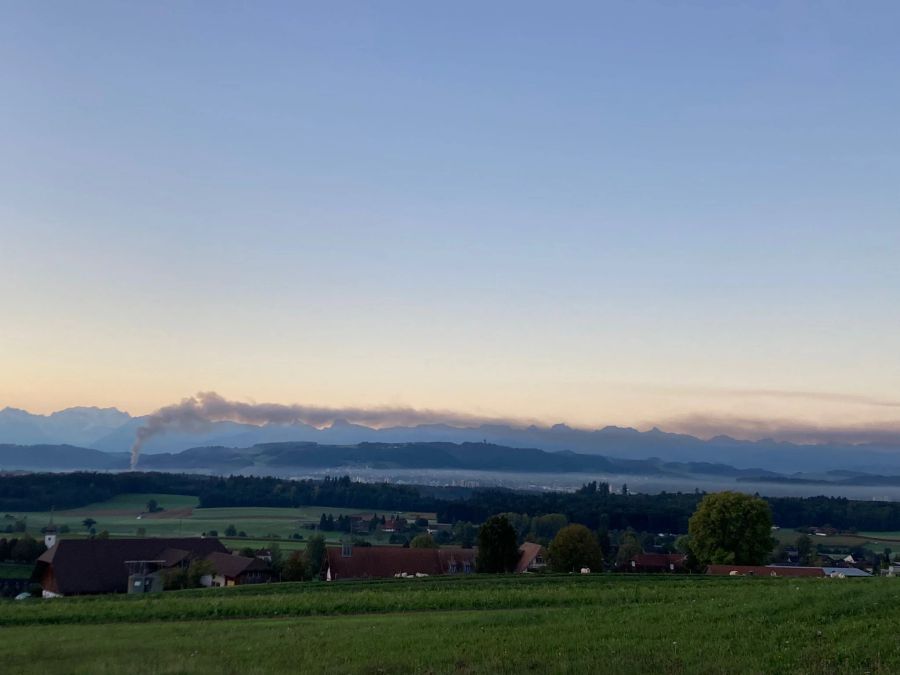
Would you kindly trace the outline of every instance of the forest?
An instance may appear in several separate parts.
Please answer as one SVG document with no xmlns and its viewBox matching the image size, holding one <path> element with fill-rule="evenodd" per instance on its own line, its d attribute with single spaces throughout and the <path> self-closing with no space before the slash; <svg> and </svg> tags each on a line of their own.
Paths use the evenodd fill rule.
<svg viewBox="0 0 900 675">
<path fill-rule="evenodd" d="M 72 473 L 39 473 L 0 476 L 0 512 L 16 512 L 72 509 L 112 498 L 121 493 L 166 493 L 198 496 L 201 507 L 284 507 L 315 506 L 435 512 L 441 522 L 482 522 L 496 513 L 517 513 L 533 515 L 564 514 L 570 522 L 581 523 L 592 529 L 602 529 L 678 533 L 686 532 L 688 520 L 703 496 L 703 492 L 646 494 L 630 493 L 625 487 L 614 493 L 606 483 L 592 481 L 573 492 L 530 492 L 501 489 L 443 489 L 381 483 L 354 482 L 347 476 L 317 480 L 292 480 L 267 477 L 232 476 L 228 477 L 162 473 Z M 900 503 L 827 497 L 768 497 L 775 524 L 784 527 L 828 526 L 845 531 L 900 531 Z"/>
</svg>

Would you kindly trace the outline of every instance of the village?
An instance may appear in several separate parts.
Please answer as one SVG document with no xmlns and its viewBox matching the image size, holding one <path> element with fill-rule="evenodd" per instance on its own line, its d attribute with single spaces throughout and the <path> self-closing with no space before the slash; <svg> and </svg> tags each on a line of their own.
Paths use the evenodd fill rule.
<svg viewBox="0 0 900 675">
<path fill-rule="evenodd" d="M 305 551 L 294 551 L 286 558 L 276 549 L 230 549 L 217 537 L 118 537 L 60 538 L 54 526 L 44 527 L 44 552 L 37 558 L 31 575 L 32 591 L 21 595 L 28 598 L 39 590 L 42 598 L 113 593 L 141 594 L 196 587 L 226 587 L 305 580 L 332 582 L 375 579 L 402 579 L 475 574 L 479 569 L 479 546 L 437 546 L 433 536 L 449 526 L 436 523 L 405 546 L 375 546 L 347 535 L 339 545 L 326 545 L 322 535 L 311 536 Z M 691 564 L 687 553 L 634 550 L 634 538 L 627 545 L 632 546 L 609 564 L 589 552 L 578 551 L 569 570 L 548 563 L 560 538 L 583 538 L 587 530 L 579 525 L 566 525 L 548 545 L 527 541 L 519 543 L 506 571 L 516 574 L 536 574 L 562 571 L 578 574 L 616 573 L 625 574 L 703 574 L 721 576 L 804 577 L 870 577 L 874 569 L 850 556 L 824 556 L 822 565 L 801 564 L 799 550 L 789 547 L 781 551 L 785 561 L 763 565 L 708 564 L 700 567 Z M 371 513 L 348 517 L 352 530 L 365 531 L 375 522 L 390 533 L 406 528 L 408 522 L 396 513 L 389 520 Z M 900 565 L 890 564 L 875 572 L 888 577 L 900 573 Z"/>
</svg>

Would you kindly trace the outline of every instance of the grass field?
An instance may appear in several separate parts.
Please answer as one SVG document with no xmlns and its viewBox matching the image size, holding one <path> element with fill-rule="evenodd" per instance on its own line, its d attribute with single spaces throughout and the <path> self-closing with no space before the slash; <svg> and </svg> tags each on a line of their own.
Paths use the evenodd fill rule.
<svg viewBox="0 0 900 675">
<path fill-rule="evenodd" d="M 384 673 L 565 672 L 759 673 L 892 673 L 900 671 L 900 629 L 891 615 L 900 591 L 900 581 L 892 579 L 796 579 L 595 575 L 588 577 L 474 577 L 397 581 L 288 584 L 166 593 L 156 596 L 80 598 L 0 604 L 0 637 L 6 670 L 18 673 L 271 673 L 275 672 Z"/>
<path fill-rule="evenodd" d="M 98 531 L 106 530 L 113 536 L 137 536 L 139 530 L 143 530 L 145 536 L 198 536 L 205 532 L 216 531 L 223 538 L 226 528 L 230 525 L 247 534 L 246 540 L 229 540 L 228 545 L 262 545 L 276 540 L 287 550 L 305 545 L 290 538 L 297 533 L 307 539 L 312 532 L 306 525 L 317 524 L 322 512 L 336 516 L 362 513 L 360 509 L 321 507 L 277 508 L 198 508 L 198 498 L 184 495 L 150 494 L 122 494 L 110 500 L 92 504 L 76 509 L 53 513 L 53 521 L 57 526 L 66 525 L 71 530 L 69 536 L 85 536 L 87 531 L 82 522 L 89 517 L 96 521 L 94 528 Z M 27 512 L 23 513 L 7 513 L 2 523 L 10 524 L 19 519 L 25 519 L 28 532 L 37 537 L 42 529 L 50 520 L 50 512 Z M 153 514 L 145 513 L 146 503 L 153 498 L 164 510 Z M 368 538 L 374 543 L 387 543 L 389 536 L 380 534 Z M 338 541 L 341 534 L 325 532 L 329 540 Z M 404 514 L 412 518 L 420 514 Z M 424 514 L 433 518 L 435 514 Z"/>
<path fill-rule="evenodd" d="M 900 533 L 894 532 L 861 532 L 856 534 L 839 534 L 828 536 L 822 536 L 810 535 L 813 544 L 827 549 L 834 548 L 852 548 L 860 546 L 880 553 L 885 547 L 900 549 Z M 793 545 L 802 534 L 792 529 L 781 529 L 772 533 L 774 537 L 780 544 Z"/>
</svg>

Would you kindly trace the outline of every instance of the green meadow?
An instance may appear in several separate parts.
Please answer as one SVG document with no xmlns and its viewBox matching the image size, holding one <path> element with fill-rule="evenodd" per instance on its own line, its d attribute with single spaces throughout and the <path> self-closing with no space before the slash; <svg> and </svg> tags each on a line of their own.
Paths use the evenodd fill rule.
<svg viewBox="0 0 900 675">
<path fill-rule="evenodd" d="M 199 536 L 204 533 L 217 532 L 229 547 L 262 546 L 277 540 L 283 549 L 288 550 L 305 546 L 304 542 L 313 532 L 308 526 L 318 524 L 322 513 L 338 516 L 372 512 L 358 509 L 324 507 L 277 508 L 250 507 L 198 509 L 198 498 L 191 496 L 163 494 L 121 494 L 110 500 L 52 514 L 53 524 L 68 526 L 69 532 L 64 537 L 87 536 L 88 530 L 83 523 L 88 517 L 96 521 L 93 527 L 98 532 L 105 530 L 112 536 L 147 536 L 156 537 Z M 51 519 L 51 512 L 0 513 L 0 529 L 23 519 L 26 524 L 26 530 L 36 538 Z M 365 537 L 375 543 L 388 543 L 389 535 L 380 533 Z M 163 510 L 152 514 L 146 512 L 147 502 L 153 498 Z M 247 537 L 226 537 L 225 530 L 233 524 L 236 531 L 245 533 Z M 340 540 L 339 532 L 325 532 L 326 537 L 335 541 Z M 413 519 L 420 514 L 403 514 Z M 0 536 L 18 536 L 15 532 Z M 432 519 L 435 514 L 421 514 Z M 303 536 L 303 540 L 295 539 L 295 535 Z M 378 515 L 391 515 L 380 511 Z"/>
<path fill-rule="evenodd" d="M 474 577 L 334 583 L 316 582 L 177 592 L 138 597 L 125 596 L 6 602 L 0 605 L 0 640 L 8 673 L 278 673 L 282 672 L 367 673 L 602 672 L 619 673 L 892 673 L 900 671 L 900 628 L 891 615 L 900 594 L 900 579 L 788 579 L 687 576 L 594 575 L 590 576 Z"/>
</svg>

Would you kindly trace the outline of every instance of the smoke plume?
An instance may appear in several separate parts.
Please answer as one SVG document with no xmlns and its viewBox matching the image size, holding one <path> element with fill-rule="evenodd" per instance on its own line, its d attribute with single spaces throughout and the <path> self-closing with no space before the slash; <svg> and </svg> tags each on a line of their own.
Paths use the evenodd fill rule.
<svg viewBox="0 0 900 675">
<path fill-rule="evenodd" d="M 134 443 L 131 449 L 131 468 L 136 469 L 142 447 L 150 438 L 170 430 L 197 432 L 204 430 L 212 423 L 226 421 L 256 425 L 301 423 L 322 427 L 341 419 L 375 428 L 395 426 L 442 423 L 457 426 L 472 426 L 489 423 L 523 425 L 524 421 L 484 417 L 449 411 L 440 411 L 403 407 L 343 408 L 265 403 L 258 404 L 227 400 L 214 392 L 201 392 L 176 404 L 163 407 L 149 416 L 143 425 L 137 429 Z"/>
</svg>

